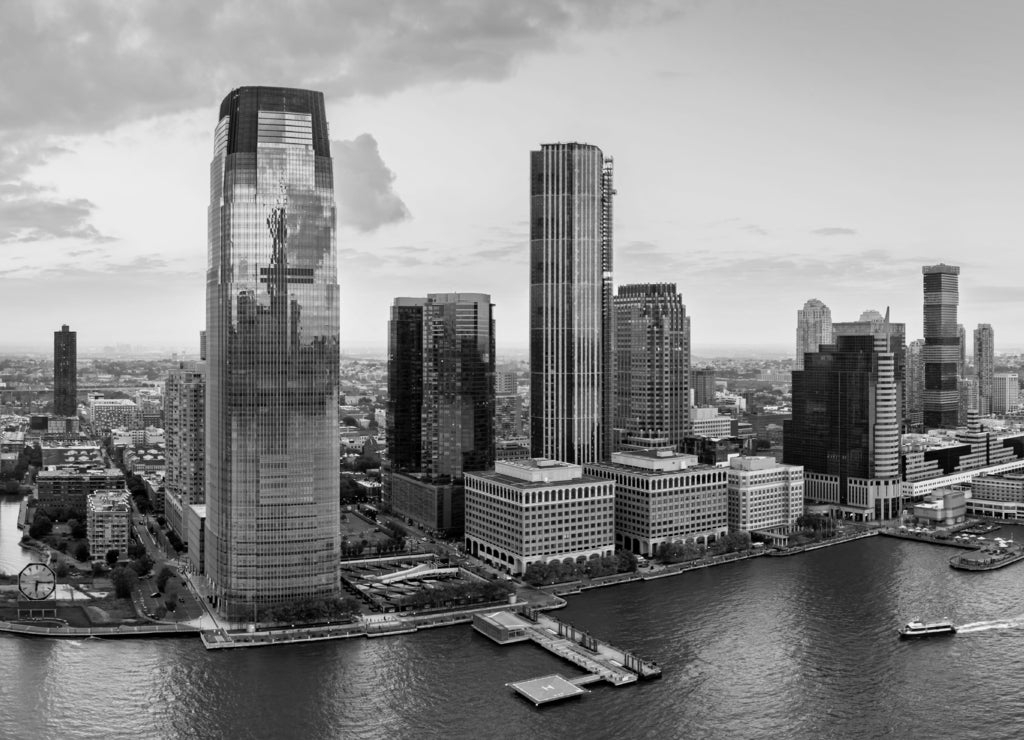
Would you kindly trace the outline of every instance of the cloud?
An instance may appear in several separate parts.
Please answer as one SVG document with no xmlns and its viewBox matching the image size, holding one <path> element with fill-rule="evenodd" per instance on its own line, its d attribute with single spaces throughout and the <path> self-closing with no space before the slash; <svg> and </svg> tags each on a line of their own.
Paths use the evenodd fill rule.
<svg viewBox="0 0 1024 740">
<path fill-rule="evenodd" d="M 114 240 L 100 232 L 88 222 L 95 208 L 93 203 L 85 199 L 62 200 L 54 196 L 46 190 L 33 185 L 4 183 L 0 187 L 0 243 L 31 242 L 55 239 L 75 238 L 98 243 Z"/>
<path fill-rule="evenodd" d="M 334 98 L 360 94 L 383 95 L 426 83 L 502 79 L 528 54 L 554 49 L 574 30 L 649 23 L 674 12 L 668 3 L 634 2 L 627 9 L 612 0 L 518 0 L 374 0 L 224 2 L 215 5 L 207 0 L 45 3 L 16 1 L 5 5 L 0 38 L 0 118 L 5 129 L 69 133 L 105 130 L 126 121 L 215 104 L 235 85 L 260 83 L 313 87 Z"/>
<path fill-rule="evenodd" d="M 855 235 L 859 232 L 853 229 L 841 227 L 825 227 L 813 230 L 810 233 L 823 236 L 850 236 Z"/>
<path fill-rule="evenodd" d="M 0 182 L 25 182 L 31 169 L 60 153 L 56 137 L 104 133 L 131 121 L 208 108 L 212 127 L 219 101 L 234 87 L 247 84 L 277 84 L 322 90 L 329 101 L 359 95 L 381 96 L 430 83 L 503 80 L 524 57 L 558 48 L 577 31 L 650 23 L 677 12 L 667 0 L 637 0 L 626 7 L 612 0 L 433 0 L 257 0 L 247 3 L 201 0 L 49 3 L 14 0 L 4 4 L 0 43 Z M 42 192 L 3 197 L 0 241 L 76 237 L 94 241 L 106 239 L 89 222 L 93 205 L 85 200 L 60 201 Z M 390 189 L 390 174 L 379 160 L 365 159 L 364 182 L 350 186 L 358 211 L 345 211 L 350 224 L 365 231 L 408 216 L 404 204 Z"/>
<path fill-rule="evenodd" d="M 373 231 L 386 224 L 398 222 L 409 218 L 409 212 L 403 201 L 393 190 L 394 174 L 385 164 L 380 155 L 377 143 L 372 135 L 365 133 L 350 141 L 334 141 L 331 146 L 335 169 L 335 193 L 338 205 L 338 220 L 341 225 L 352 226 L 363 232 Z"/>
</svg>

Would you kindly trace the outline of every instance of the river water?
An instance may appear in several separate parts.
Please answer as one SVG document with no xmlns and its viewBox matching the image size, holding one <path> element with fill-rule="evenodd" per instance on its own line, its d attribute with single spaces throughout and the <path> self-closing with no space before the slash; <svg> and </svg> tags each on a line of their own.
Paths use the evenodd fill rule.
<svg viewBox="0 0 1024 740">
<path fill-rule="evenodd" d="M 1024 666 L 1024 563 L 984 574 L 949 569 L 950 548 L 876 537 L 787 558 L 760 558 L 650 582 L 613 587 L 578 595 L 557 616 L 664 666 L 662 680 L 618 688 L 596 684 L 587 696 L 538 709 L 513 693 L 504 683 L 555 673 L 576 677 L 580 671 L 532 645 L 497 646 L 465 625 L 393 637 L 207 653 L 198 640 L 52 641 L 0 635 L 0 736 L 44 738 L 682 738 L 1024 738 L 1024 707 L 1020 687 Z M 897 641 L 896 628 L 911 618 L 950 619 L 967 627 L 954 637 L 914 642 Z"/>
</svg>

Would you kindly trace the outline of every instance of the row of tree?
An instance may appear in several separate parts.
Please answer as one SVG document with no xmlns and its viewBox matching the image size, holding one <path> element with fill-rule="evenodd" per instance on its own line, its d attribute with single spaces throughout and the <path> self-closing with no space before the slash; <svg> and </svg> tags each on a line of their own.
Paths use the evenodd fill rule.
<svg viewBox="0 0 1024 740">
<path fill-rule="evenodd" d="M 699 545 L 692 542 L 663 542 L 657 547 L 653 557 L 659 562 L 669 564 L 699 559 L 709 555 L 718 555 L 733 552 L 742 552 L 750 549 L 751 545 L 750 533 L 743 531 L 729 533 L 718 538 L 715 542 L 708 546 Z"/>
<path fill-rule="evenodd" d="M 589 559 L 581 556 L 575 559 L 569 558 L 547 562 L 535 562 L 526 567 L 522 580 L 533 586 L 547 585 L 586 578 L 593 578 L 629 572 L 635 572 L 637 568 L 637 557 L 627 550 L 619 550 L 613 555 L 607 556 L 592 555 Z"/>
<path fill-rule="evenodd" d="M 479 603 L 489 603 L 499 601 L 506 601 L 514 587 L 507 581 L 491 581 L 485 582 L 457 580 L 452 580 L 440 584 L 435 588 L 424 588 L 400 599 L 398 605 L 403 609 L 419 609 L 438 608 Z"/>
<path fill-rule="evenodd" d="M 261 621 L 288 623 L 301 623 L 332 621 L 348 621 L 360 610 L 357 600 L 347 597 L 334 599 L 309 599 L 265 608 L 258 613 Z"/>
</svg>

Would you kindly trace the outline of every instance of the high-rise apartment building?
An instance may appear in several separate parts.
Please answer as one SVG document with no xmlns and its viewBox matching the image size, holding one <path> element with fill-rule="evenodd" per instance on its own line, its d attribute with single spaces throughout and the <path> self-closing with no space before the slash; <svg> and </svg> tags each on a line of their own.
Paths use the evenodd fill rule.
<svg viewBox="0 0 1024 740">
<path fill-rule="evenodd" d="M 339 312 L 335 234 L 336 206 L 323 93 L 278 87 L 241 87 L 230 92 L 222 102 L 215 132 L 208 217 L 206 459 L 206 573 L 218 610 L 232 618 L 258 618 L 260 607 L 310 598 L 335 597 L 339 592 L 340 533 L 338 408 Z"/>
<path fill-rule="evenodd" d="M 690 325 L 681 297 L 673 283 L 621 285 L 614 299 L 615 335 L 616 401 L 615 427 L 623 431 L 623 442 L 626 447 L 639 448 L 668 445 L 680 450 L 689 428 Z"/>
<path fill-rule="evenodd" d="M 166 499 L 165 507 L 168 519 L 175 532 L 184 537 L 183 506 L 205 503 L 205 420 L 206 362 L 179 362 L 178 367 L 171 370 L 165 382 L 164 395 L 166 473 L 165 477 Z"/>
<path fill-rule="evenodd" d="M 806 301 L 803 308 L 797 311 L 796 348 L 795 369 L 799 370 L 804 367 L 804 354 L 810 352 L 818 352 L 820 345 L 832 343 L 832 322 L 830 309 L 820 300 L 815 297 Z"/>
<path fill-rule="evenodd" d="M 844 334 L 836 337 L 834 344 L 822 346 L 817 354 L 808 354 L 805 369 L 793 373 L 793 411 L 791 420 L 784 421 L 784 463 L 803 466 L 805 474 L 804 492 L 808 502 L 828 505 L 833 515 L 860 520 L 888 519 L 900 514 L 900 415 L 895 353 L 878 349 L 884 342 L 884 336 Z"/>
<path fill-rule="evenodd" d="M 713 406 L 715 402 L 716 385 L 714 368 L 693 369 L 690 374 L 693 399 L 693 407 L 700 407 Z"/>
<path fill-rule="evenodd" d="M 958 421 L 959 425 L 963 425 L 967 423 L 969 414 L 973 412 L 976 414 L 979 407 L 978 379 L 976 376 L 960 377 L 958 383 L 959 398 Z"/>
<path fill-rule="evenodd" d="M 978 381 L 978 405 L 977 410 L 981 416 L 992 414 L 993 379 L 995 363 L 994 358 L 994 330 L 990 324 L 979 324 L 974 332 L 974 340 L 973 359 L 975 371 Z"/>
<path fill-rule="evenodd" d="M 965 327 L 961 324 L 957 324 L 958 344 L 959 355 L 958 360 L 958 376 L 963 377 L 967 372 L 967 337 Z"/>
<path fill-rule="evenodd" d="M 997 414 L 1004 414 L 1016 410 L 1019 404 L 1019 379 L 1017 373 L 994 373 L 993 378 L 992 413 Z"/>
<path fill-rule="evenodd" d="M 54 349 L 53 353 L 54 377 L 54 407 L 53 411 L 55 415 L 69 417 L 77 415 L 77 332 L 70 331 L 68 325 L 62 325 L 61 330 L 54 333 Z"/>
<path fill-rule="evenodd" d="M 386 498 L 392 509 L 432 530 L 460 533 L 463 527 L 463 472 L 493 467 L 495 451 L 495 343 L 493 309 L 489 295 L 472 293 L 430 294 L 425 298 L 399 298 L 394 301 L 389 329 L 389 401 L 387 426 L 389 445 L 392 452 Z"/>
<path fill-rule="evenodd" d="M 959 371 L 959 348 L 960 340 L 957 327 L 958 287 L 959 267 L 942 264 L 923 267 L 923 320 L 925 344 L 922 353 L 924 368 L 923 423 L 926 428 L 956 428 L 958 421 L 959 397 L 957 382 Z"/>
<path fill-rule="evenodd" d="M 543 145 L 540 150 L 531 152 L 530 280 L 531 449 L 533 456 L 580 464 L 604 459 L 611 450 L 614 407 L 612 284 L 612 226 L 613 166 L 597 146 L 570 143 Z"/>
<path fill-rule="evenodd" d="M 924 340 L 917 339 L 909 343 L 907 350 L 906 373 L 906 387 L 907 428 L 918 431 L 923 425 L 924 370 L 923 355 Z"/>
</svg>

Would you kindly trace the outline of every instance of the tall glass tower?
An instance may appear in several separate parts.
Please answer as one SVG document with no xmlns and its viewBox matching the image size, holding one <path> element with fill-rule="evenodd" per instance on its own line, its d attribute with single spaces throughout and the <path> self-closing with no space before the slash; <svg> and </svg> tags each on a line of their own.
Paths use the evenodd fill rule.
<svg viewBox="0 0 1024 740">
<path fill-rule="evenodd" d="M 61 330 L 54 333 L 54 415 L 69 417 L 77 415 L 77 332 L 70 331 L 68 325 L 62 325 Z"/>
<path fill-rule="evenodd" d="M 323 93 L 275 87 L 244 87 L 232 91 L 222 102 L 211 164 L 211 196 L 208 210 L 206 468 L 207 514 L 205 552 L 206 572 L 220 612 L 232 618 L 253 618 L 264 607 L 298 600 L 338 596 L 340 543 L 338 402 L 339 316 L 332 165 Z"/>
<path fill-rule="evenodd" d="M 614 381 L 612 279 L 612 161 L 593 145 L 570 143 L 543 145 L 540 150 L 531 152 L 530 295 L 531 455 L 577 464 L 598 462 L 610 455 L 614 409 Z"/>
</svg>

